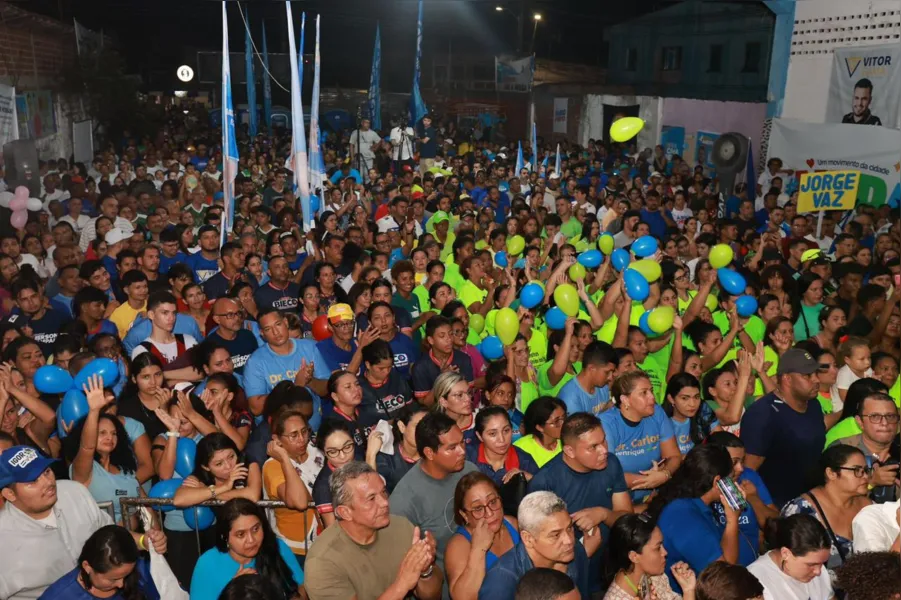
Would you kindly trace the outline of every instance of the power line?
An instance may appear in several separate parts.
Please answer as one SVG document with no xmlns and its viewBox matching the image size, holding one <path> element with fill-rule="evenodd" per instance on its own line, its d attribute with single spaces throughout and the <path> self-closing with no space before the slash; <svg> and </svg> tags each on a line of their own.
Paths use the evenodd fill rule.
<svg viewBox="0 0 901 600">
<path fill-rule="evenodd" d="M 271 73 L 260 56 L 260 54 L 256 47 L 251 34 L 248 22 L 245 18 L 243 9 L 240 0 L 236 0 L 242 20 L 245 26 L 245 34 L 250 41 L 253 49 L 263 68 L 267 74 L 280 88 L 289 93 L 292 91 L 283 86 Z M 247 74 L 248 79 L 250 74 Z M 301 48 L 301 54 L 303 51 Z"/>
</svg>

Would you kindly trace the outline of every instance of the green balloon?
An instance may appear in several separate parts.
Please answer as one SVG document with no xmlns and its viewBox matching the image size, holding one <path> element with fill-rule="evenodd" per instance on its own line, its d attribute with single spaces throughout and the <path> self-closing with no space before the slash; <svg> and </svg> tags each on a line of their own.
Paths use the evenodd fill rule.
<svg viewBox="0 0 901 600">
<path fill-rule="evenodd" d="M 629 265 L 629 268 L 638 271 L 650 284 L 660 278 L 662 270 L 660 264 L 651 259 L 644 259 L 635 262 Z"/>
<path fill-rule="evenodd" d="M 556 287 L 553 294 L 556 304 L 567 316 L 572 317 L 577 316 L 579 308 L 579 300 L 578 293 L 575 287 L 569 284 L 563 284 Z"/>
<path fill-rule="evenodd" d="M 648 317 L 648 325 L 653 332 L 661 334 L 667 331 L 672 327 L 675 315 L 674 309 L 670 306 L 659 306 L 652 311 Z"/>
<path fill-rule="evenodd" d="M 484 330 L 485 326 L 485 318 L 480 314 L 474 314 L 470 316 L 469 325 L 470 329 L 477 334 L 481 334 Z"/>
<path fill-rule="evenodd" d="M 613 252 L 615 244 L 614 237 L 608 233 L 605 233 L 600 236 L 598 240 L 598 246 L 601 252 L 606 256 L 610 255 Z"/>
<path fill-rule="evenodd" d="M 525 241 L 523 237 L 519 235 L 516 235 L 507 240 L 506 245 L 508 254 L 512 256 L 516 256 L 523 252 L 525 248 Z"/>
<path fill-rule="evenodd" d="M 512 344 L 519 333 L 519 318 L 516 311 L 506 306 L 498 311 L 495 321 L 495 328 L 497 336 L 505 346 Z"/>
<path fill-rule="evenodd" d="M 726 244 L 718 244 L 710 249 L 708 257 L 711 266 L 715 269 L 723 268 L 729 265 L 733 261 L 734 253 L 731 247 Z"/>
<path fill-rule="evenodd" d="M 583 279 L 586 275 L 586 268 L 579 263 L 574 263 L 569 269 L 568 273 L 571 280 L 576 281 Z"/>
</svg>

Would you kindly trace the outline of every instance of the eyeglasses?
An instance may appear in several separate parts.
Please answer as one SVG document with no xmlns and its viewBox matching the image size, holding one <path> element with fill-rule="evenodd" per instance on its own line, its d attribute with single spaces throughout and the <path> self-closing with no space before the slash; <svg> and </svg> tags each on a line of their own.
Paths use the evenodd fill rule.
<svg viewBox="0 0 901 600">
<path fill-rule="evenodd" d="M 552 419 L 545 422 L 546 427 L 547 426 L 553 426 L 555 427 L 560 426 L 564 423 L 565 419 L 565 417 L 557 417 L 559 418 Z"/>
<path fill-rule="evenodd" d="M 310 429 L 306 427 L 301 429 L 281 436 L 293 442 L 295 442 L 300 439 L 305 439 L 309 437 L 310 433 Z"/>
<path fill-rule="evenodd" d="M 227 318 L 228 319 L 232 319 L 237 318 L 241 316 L 241 313 L 237 312 L 228 312 L 226 313 L 219 313 L 214 315 L 214 316 Z"/>
<path fill-rule="evenodd" d="M 494 496 L 489 499 L 485 505 L 476 506 L 466 511 L 476 519 L 480 519 L 485 516 L 486 510 L 490 509 L 492 513 L 500 510 L 502 506 L 502 501 L 498 496 Z"/>
<path fill-rule="evenodd" d="M 867 418 L 871 424 L 878 424 L 883 421 L 889 424 L 897 424 L 901 420 L 901 416 L 897 413 L 877 414 L 879 413 L 871 413 L 869 414 L 864 414 L 860 415 L 862 419 Z"/>
<path fill-rule="evenodd" d="M 837 470 L 851 471 L 855 477 L 860 478 L 865 476 L 869 476 L 872 472 L 872 467 L 855 466 L 853 467 L 838 467 Z"/>
<path fill-rule="evenodd" d="M 346 455 L 352 453 L 354 450 L 355 446 L 353 441 L 350 441 L 340 448 L 333 448 L 325 450 L 325 454 L 330 458 L 335 458 L 341 455 Z"/>
</svg>

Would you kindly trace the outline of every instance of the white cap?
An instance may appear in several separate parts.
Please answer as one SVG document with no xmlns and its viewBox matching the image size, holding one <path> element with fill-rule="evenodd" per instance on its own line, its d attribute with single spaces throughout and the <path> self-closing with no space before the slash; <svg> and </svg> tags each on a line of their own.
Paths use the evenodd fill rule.
<svg viewBox="0 0 901 600">
<path fill-rule="evenodd" d="M 111 228 L 106 234 L 104 240 L 108 245 L 112 245 L 129 239 L 131 236 L 119 228 Z"/>
<path fill-rule="evenodd" d="M 547 177 L 550 179 L 559 179 L 560 177 L 560 176 L 557 172 L 553 172 Z"/>
</svg>

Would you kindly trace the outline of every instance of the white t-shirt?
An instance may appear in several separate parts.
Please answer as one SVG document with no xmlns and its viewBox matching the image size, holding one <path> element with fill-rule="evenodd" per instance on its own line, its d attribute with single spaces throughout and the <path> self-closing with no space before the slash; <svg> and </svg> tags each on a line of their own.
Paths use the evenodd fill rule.
<svg viewBox="0 0 901 600">
<path fill-rule="evenodd" d="M 693 216 L 693 212 L 687 205 L 682 209 L 672 209 L 671 214 L 673 219 L 676 223 L 681 232 L 684 228 L 685 222 Z"/>
<path fill-rule="evenodd" d="M 841 390 L 847 390 L 851 384 L 860 379 L 850 368 L 848 365 L 843 365 L 838 372 L 836 382 L 836 387 Z M 864 376 L 867 377 L 873 377 L 873 373 L 872 369 L 868 369 Z"/>
<path fill-rule="evenodd" d="M 823 567 L 819 575 L 806 584 L 792 578 L 781 571 L 779 567 L 767 553 L 761 556 L 747 568 L 760 582 L 764 588 L 764 600 L 829 600 L 835 597 L 827 568 Z"/>
<path fill-rule="evenodd" d="M 901 502 L 895 501 L 882 504 L 873 504 L 863 508 L 852 520 L 853 546 L 855 553 L 866 552 L 888 552 L 901 533 L 897 520 L 897 515 Z"/>
<path fill-rule="evenodd" d="M 370 129 L 366 131 L 358 130 L 351 133 L 350 142 L 353 146 L 357 147 L 357 151 L 364 157 L 371 160 L 375 155 L 371 146 L 381 141 L 380 136 L 374 131 Z"/>
<path fill-rule="evenodd" d="M 177 341 L 166 344 L 160 343 L 148 338 L 142 342 L 148 342 L 155 346 L 160 353 L 165 358 L 167 362 L 173 362 L 178 356 Z M 193 347 L 198 344 L 195 339 L 189 335 L 183 335 L 186 350 Z M 140 344 L 133 349 L 131 358 L 133 359 L 139 355 L 149 350 Z"/>
<path fill-rule="evenodd" d="M 409 127 L 404 128 L 396 127 L 391 130 L 389 139 L 392 145 L 392 160 L 410 160 L 412 157 L 412 146 L 415 135 L 413 129 Z M 402 136 L 403 132 L 407 137 Z"/>
</svg>

